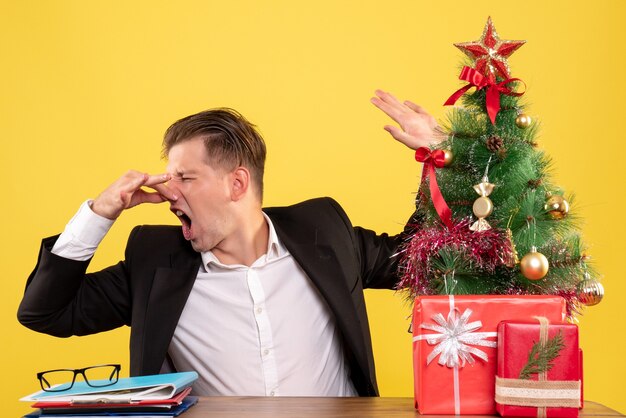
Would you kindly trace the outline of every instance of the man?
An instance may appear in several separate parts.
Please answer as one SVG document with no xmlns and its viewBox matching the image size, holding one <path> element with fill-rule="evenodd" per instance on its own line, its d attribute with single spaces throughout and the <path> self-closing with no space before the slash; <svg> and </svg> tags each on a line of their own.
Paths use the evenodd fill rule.
<svg viewBox="0 0 626 418">
<path fill-rule="evenodd" d="M 44 239 L 36 268 L 30 276 L 18 314 L 20 322 L 31 329 L 62 337 L 91 334 L 126 325 L 131 326 L 130 351 L 131 375 L 155 374 L 161 371 L 197 370 L 200 376 L 193 390 L 200 395 L 374 396 L 378 394 L 363 288 L 393 288 L 396 281 L 394 255 L 401 240 L 353 226 L 340 206 L 330 198 L 315 199 L 287 207 L 262 209 L 265 144 L 252 125 L 236 112 L 228 109 L 216 109 L 189 116 L 173 124 L 165 134 L 163 149 L 168 158 L 167 174 L 152 175 L 129 170 L 95 199 L 85 203 L 60 236 Z M 124 261 L 99 272 L 85 274 L 89 261 L 114 220 L 125 210 L 139 204 L 168 202 L 183 226 L 137 226 L 129 236 Z M 385 126 L 394 138 L 414 149 L 433 142 L 435 122 L 425 111 L 410 102 L 401 103 L 389 94 L 378 90 L 372 102 L 403 127 Z"/>
</svg>

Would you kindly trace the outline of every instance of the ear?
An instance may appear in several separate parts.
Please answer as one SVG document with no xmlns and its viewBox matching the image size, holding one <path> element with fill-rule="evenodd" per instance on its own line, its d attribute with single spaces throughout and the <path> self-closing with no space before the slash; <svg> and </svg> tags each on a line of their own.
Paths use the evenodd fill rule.
<svg viewBox="0 0 626 418">
<path fill-rule="evenodd" d="M 230 176 L 231 184 L 230 183 L 231 191 L 231 200 L 238 201 L 246 195 L 250 188 L 250 174 L 247 168 L 243 167 L 238 167 L 232 171 Z"/>
</svg>

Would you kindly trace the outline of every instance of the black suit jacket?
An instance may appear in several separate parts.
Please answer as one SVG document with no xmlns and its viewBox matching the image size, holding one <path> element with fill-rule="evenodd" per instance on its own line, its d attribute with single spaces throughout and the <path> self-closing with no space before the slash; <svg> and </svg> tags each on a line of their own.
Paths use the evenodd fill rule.
<svg viewBox="0 0 626 418">
<path fill-rule="evenodd" d="M 130 348 L 131 375 L 157 374 L 166 361 L 169 344 L 201 264 L 201 257 L 182 236 L 179 226 L 140 226 L 133 229 L 128 241 L 124 261 L 96 273 L 86 273 L 89 262 L 72 261 L 50 253 L 57 236 L 43 240 L 36 268 L 28 279 L 24 296 L 18 311 L 18 319 L 24 325 L 34 330 L 61 337 L 96 333 L 127 325 L 131 327 Z M 360 396 L 378 396 L 370 334 L 363 292 L 363 288 L 393 288 L 396 282 L 397 257 L 393 257 L 401 240 L 400 236 L 391 237 L 353 226 L 340 206 L 331 198 L 319 198 L 288 207 L 269 208 L 264 210 L 273 223 L 279 238 L 318 289 L 333 313 L 343 337 L 346 357 L 350 367 L 351 378 Z"/>
</svg>

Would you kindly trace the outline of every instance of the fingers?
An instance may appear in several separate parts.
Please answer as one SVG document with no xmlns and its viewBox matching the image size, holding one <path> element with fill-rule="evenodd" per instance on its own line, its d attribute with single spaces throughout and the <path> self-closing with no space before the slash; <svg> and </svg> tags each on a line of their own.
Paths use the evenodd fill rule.
<svg viewBox="0 0 626 418">
<path fill-rule="evenodd" d="M 402 143 L 410 147 L 412 146 L 413 138 L 398 127 L 390 125 L 388 125 L 383 128 L 391 134 L 393 138 Z"/>
<path fill-rule="evenodd" d="M 177 195 L 170 189 L 166 187 L 164 183 L 170 179 L 170 175 L 166 174 L 150 175 L 146 173 L 130 170 L 122 176 L 99 195 L 92 203 L 91 208 L 97 214 L 113 220 L 117 218 L 124 210 L 142 203 L 159 203 L 168 200 L 173 201 L 178 199 Z M 145 186 L 155 189 L 157 193 L 149 193 L 141 188 Z"/>
<path fill-rule="evenodd" d="M 400 103 L 393 95 L 387 92 L 380 90 L 375 91 L 376 96 L 371 99 L 372 103 L 388 115 L 394 119 L 399 118 L 401 114 L 407 111 L 407 108 Z"/>
<path fill-rule="evenodd" d="M 144 190 L 140 189 L 133 193 L 130 197 L 130 202 L 127 208 L 129 208 L 145 203 L 162 203 L 168 201 L 168 199 L 158 192 L 147 192 Z"/>
<path fill-rule="evenodd" d="M 164 183 L 170 180 L 171 179 L 171 175 L 167 173 L 162 173 L 164 174 L 151 175 L 147 175 L 148 177 L 144 184 L 142 185 L 146 186 L 151 187 L 155 185 Z"/>
<path fill-rule="evenodd" d="M 403 102 L 409 108 L 417 113 L 428 114 L 428 113 L 423 107 L 412 102 L 408 100 L 407 100 Z"/>
<path fill-rule="evenodd" d="M 161 183 L 157 184 L 155 184 L 151 186 L 147 186 L 155 190 L 167 200 L 170 201 L 175 201 L 178 199 L 178 195 L 170 188 L 166 185 Z"/>
<path fill-rule="evenodd" d="M 392 106 L 399 107 L 401 107 L 401 104 L 397 98 L 390 93 L 377 89 L 375 92 L 376 96 L 386 103 Z"/>
<path fill-rule="evenodd" d="M 171 180 L 171 175 L 167 173 L 155 175 L 149 175 L 146 181 L 143 186 L 151 188 L 163 196 L 164 199 L 171 201 L 176 201 L 178 198 L 177 194 L 171 189 L 165 183 Z"/>
<path fill-rule="evenodd" d="M 388 104 L 384 101 L 378 97 L 372 97 L 370 100 L 372 104 L 373 104 L 384 112 L 390 116 L 391 116 L 391 114 L 394 110 L 391 105 Z"/>
<path fill-rule="evenodd" d="M 144 194 L 144 199 L 143 203 L 162 203 L 168 201 L 161 193 L 153 192 L 145 192 L 144 190 L 143 196 Z"/>
<path fill-rule="evenodd" d="M 118 183 L 121 192 L 129 192 L 131 193 L 140 188 L 148 180 L 149 176 L 148 174 L 134 171 L 129 171 L 113 185 L 110 187 L 114 187 Z"/>
<path fill-rule="evenodd" d="M 426 122 L 430 127 L 434 129 L 437 125 L 437 121 L 425 108 L 410 101 L 406 100 L 404 104 L 416 113 L 424 117 Z"/>
<path fill-rule="evenodd" d="M 430 116 L 428 112 L 423 107 L 408 100 L 401 103 L 395 96 L 388 92 L 385 92 L 381 90 L 375 90 L 376 97 L 370 99 L 373 104 L 384 112 L 396 122 L 401 124 L 405 122 L 405 120 L 413 117 L 415 112 L 420 115 Z"/>
<path fill-rule="evenodd" d="M 417 113 L 428 114 L 428 112 L 421 106 L 416 104 L 409 100 L 405 100 L 402 104 L 393 94 L 380 90 L 376 90 L 375 93 L 377 97 L 372 98 L 371 100 L 376 106 L 380 108 L 384 108 L 391 112 L 396 112 L 403 113 L 407 111 L 407 108 Z"/>
<path fill-rule="evenodd" d="M 400 123 L 400 119 L 402 114 L 398 109 L 376 97 L 371 98 L 371 103 L 381 110 L 395 121 Z"/>
</svg>

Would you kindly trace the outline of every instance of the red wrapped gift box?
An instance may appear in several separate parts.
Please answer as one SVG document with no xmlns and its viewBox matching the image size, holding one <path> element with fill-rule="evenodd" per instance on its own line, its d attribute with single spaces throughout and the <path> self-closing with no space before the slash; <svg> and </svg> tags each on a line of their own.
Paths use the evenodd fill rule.
<svg viewBox="0 0 626 418">
<path fill-rule="evenodd" d="M 578 327 L 572 324 L 554 323 L 539 318 L 532 321 L 503 321 L 498 328 L 498 363 L 496 383 L 496 393 L 497 411 L 503 416 L 551 417 L 577 417 L 581 401 L 581 366 L 578 339 Z M 539 374 L 530 357 L 532 350 L 534 359 L 538 359 L 541 351 L 547 359 L 549 349 L 556 357 L 549 362 L 552 366 L 548 371 Z M 527 371 L 526 376 L 521 375 L 523 370 Z"/>
<path fill-rule="evenodd" d="M 496 350 L 496 333 L 498 324 L 504 320 L 527 320 L 538 314 L 555 322 L 563 322 L 565 315 L 565 302 L 561 297 L 547 296 L 518 296 L 477 295 L 473 296 L 426 296 L 416 298 L 412 317 L 415 396 L 415 405 L 421 414 L 496 414 L 495 400 Z"/>
</svg>

